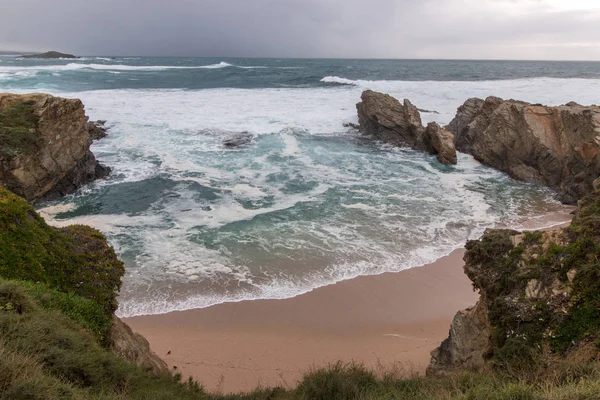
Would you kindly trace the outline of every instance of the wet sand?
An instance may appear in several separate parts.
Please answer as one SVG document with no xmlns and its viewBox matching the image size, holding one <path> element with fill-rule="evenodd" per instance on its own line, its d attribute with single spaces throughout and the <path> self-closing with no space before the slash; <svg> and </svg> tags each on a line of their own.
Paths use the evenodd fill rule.
<svg viewBox="0 0 600 400">
<path fill-rule="evenodd" d="M 223 304 L 201 309 L 159 315 L 128 318 L 124 321 L 148 339 L 154 351 L 185 377 L 191 375 L 209 390 L 226 393 L 251 390 L 260 385 L 290 387 L 296 384 L 304 372 L 313 367 L 322 367 L 329 363 L 357 361 L 371 368 L 399 368 L 407 371 L 423 373 L 430 359 L 429 353 L 447 336 L 451 321 L 457 311 L 474 304 L 478 297 L 462 270 L 464 250 L 460 249 L 429 265 L 400 272 L 361 277 L 320 288 L 295 298 L 280 300 L 259 300 Z"/>
</svg>

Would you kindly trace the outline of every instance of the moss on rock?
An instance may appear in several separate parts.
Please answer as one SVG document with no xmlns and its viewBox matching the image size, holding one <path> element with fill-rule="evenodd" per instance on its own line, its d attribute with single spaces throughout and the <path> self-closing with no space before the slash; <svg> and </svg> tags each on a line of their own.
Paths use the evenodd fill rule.
<svg viewBox="0 0 600 400">
<path fill-rule="evenodd" d="M 34 151 L 41 145 L 41 139 L 37 130 L 39 119 L 34 113 L 34 108 L 32 102 L 22 101 L 11 102 L 0 109 L 0 159 L 5 158 L 10 159 L 20 154 Z"/>
</svg>

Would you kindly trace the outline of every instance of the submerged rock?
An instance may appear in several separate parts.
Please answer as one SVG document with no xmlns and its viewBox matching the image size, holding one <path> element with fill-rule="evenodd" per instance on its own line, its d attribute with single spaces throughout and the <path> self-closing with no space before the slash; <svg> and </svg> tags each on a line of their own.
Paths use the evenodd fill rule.
<svg viewBox="0 0 600 400">
<path fill-rule="evenodd" d="M 506 101 L 496 97 L 489 97 L 485 101 L 480 99 L 469 99 L 459 108 L 456 116 L 447 127 L 454 135 L 457 149 L 471 154 L 482 163 L 506 172 L 514 178 L 525 181 L 540 182 L 558 191 L 560 200 L 569 204 L 574 204 L 583 196 L 593 191 L 593 182 L 600 176 L 600 106 L 583 106 L 572 102 L 562 106 L 550 107 L 512 100 Z"/>
<path fill-rule="evenodd" d="M 103 138 L 107 136 L 107 129 L 105 126 L 106 121 L 102 120 L 96 120 L 98 121 L 93 121 L 86 123 L 86 127 L 89 133 L 92 140 L 98 140 Z"/>
<path fill-rule="evenodd" d="M 60 98 L 45 94 L 30 94 L 26 95 L 0 94 L 0 184 L 32 203 L 40 199 L 54 199 L 74 191 L 78 188 L 96 179 L 107 176 L 111 169 L 99 164 L 90 150 L 92 140 L 88 118 L 85 114 L 83 105 L 80 100 Z"/>
<path fill-rule="evenodd" d="M 418 109 L 406 98 L 403 103 L 389 95 L 368 90 L 362 93 L 361 100 L 357 105 L 360 129 L 364 132 L 386 142 L 399 146 L 408 146 L 414 149 L 424 151 L 438 156 L 438 160 L 445 164 L 456 164 L 456 152 L 454 148 L 454 140 L 451 133 L 442 129 L 436 124 L 430 124 L 427 128 L 423 127 Z"/>
<path fill-rule="evenodd" d="M 234 148 L 246 145 L 251 143 L 253 139 L 253 135 L 247 132 L 242 132 L 234 136 L 226 139 L 222 142 L 224 147 L 230 148 Z"/>
</svg>

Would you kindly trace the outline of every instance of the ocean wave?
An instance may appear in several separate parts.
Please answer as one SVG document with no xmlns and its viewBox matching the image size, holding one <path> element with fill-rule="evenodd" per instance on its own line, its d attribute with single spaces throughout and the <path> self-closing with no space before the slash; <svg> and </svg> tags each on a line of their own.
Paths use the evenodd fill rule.
<svg viewBox="0 0 600 400">
<path fill-rule="evenodd" d="M 326 76 L 320 80 L 320 82 L 327 83 L 333 83 L 343 85 L 347 85 L 358 86 L 360 82 L 361 81 L 355 80 L 351 80 L 346 78 L 342 78 L 337 76 Z"/>
<path fill-rule="evenodd" d="M 85 63 L 69 63 L 65 65 L 53 65 L 31 66 L 8 66 L 0 68 L 0 73 L 13 73 L 23 71 L 62 71 L 85 70 L 112 70 L 135 71 L 161 71 L 174 69 L 174 70 L 197 69 L 217 69 L 230 67 L 234 67 L 234 65 L 224 62 L 219 62 L 221 63 L 199 66 L 139 66 L 119 64 L 107 64 Z"/>
</svg>

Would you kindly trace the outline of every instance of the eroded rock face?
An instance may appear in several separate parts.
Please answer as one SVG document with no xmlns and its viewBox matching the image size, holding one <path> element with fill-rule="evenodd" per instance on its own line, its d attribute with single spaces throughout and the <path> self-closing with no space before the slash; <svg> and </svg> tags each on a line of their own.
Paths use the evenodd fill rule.
<svg viewBox="0 0 600 400">
<path fill-rule="evenodd" d="M 433 352 L 428 374 L 442 374 L 457 370 L 481 370 L 492 366 L 500 368 L 517 364 L 517 368 L 527 368 L 528 363 L 534 363 L 543 348 L 563 355 L 585 344 L 600 339 L 600 299 L 596 298 L 600 290 L 598 253 L 600 255 L 600 192 L 596 191 L 582 198 L 570 227 L 555 231 L 520 232 L 500 229 L 488 229 L 480 240 L 469 241 L 466 246 L 464 271 L 481 295 L 476 307 L 459 312 L 454 319 L 447 339 Z"/>
<path fill-rule="evenodd" d="M 128 360 L 147 370 L 151 371 L 156 374 L 170 374 L 167 364 L 154 353 L 151 350 L 148 341 L 141 335 L 133 332 L 131 328 L 117 317 L 114 317 L 111 333 L 112 348 L 123 357 Z"/>
<path fill-rule="evenodd" d="M 26 95 L 0 94 L 0 184 L 32 203 L 42 198 L 53 199 L 72 192 L 95 179 L 107 176 L 110 169 L 99 164 L 90 150 L 92 139 L 90 132 L 94 130 L 88 121 L 81 100 L 60 98 L 45 94 L 30 94 Z"/>
<path fill-rule="evenodd" d="M 469 99 L 459 109 L 455 118 L 447 127 L 454 135 L 457 149 L 471 154 L 482 163 L 506 172 L 516 179 L 533 182 L 540 182 L 558 191 L 560 200 L 569 204 L 574 204 L 583 196 L 593 191 L 593 183 L 600 174 L 600 106 L 582 106 L 576 103 L 555 107 L 540 106 L 513 100 L 503 100 L 496 97 L 489 97 L 485 101 L 480 99 Z"/>
<path fill-rule="evenodd" d="M 389 95 L 368 90 L 362 93 L 361 100 L 357 105 L 360 129 L 365 133 L 391 144 L 398 146 L 408 146 L 417 150 L 425 151 L 438 156 L 438 160 L 445 164 L 456 164 L 456 151 L 454 147 L 454 141 L 451 133 L 441 128 L 436 124 L 430 124 L 427 128 L 423 127 L 418 109 L 406 98 L 403 103 Z"/>
<path fill-rule="evenodd" d="M 491 349 L 491 343 L 490 339 L 492 329 L 489 322 L 487 306 L 485 302 L 479 301 L 474 307 L 458 312 L 454 318 L 450 331 L 449 336 L 440 346 L 431 353 L 432 358 L 427 370 L 427 375 L 442 375 L 456 369 L 476 370 L 476 371 L 484 369 Z"/>
</svg>

